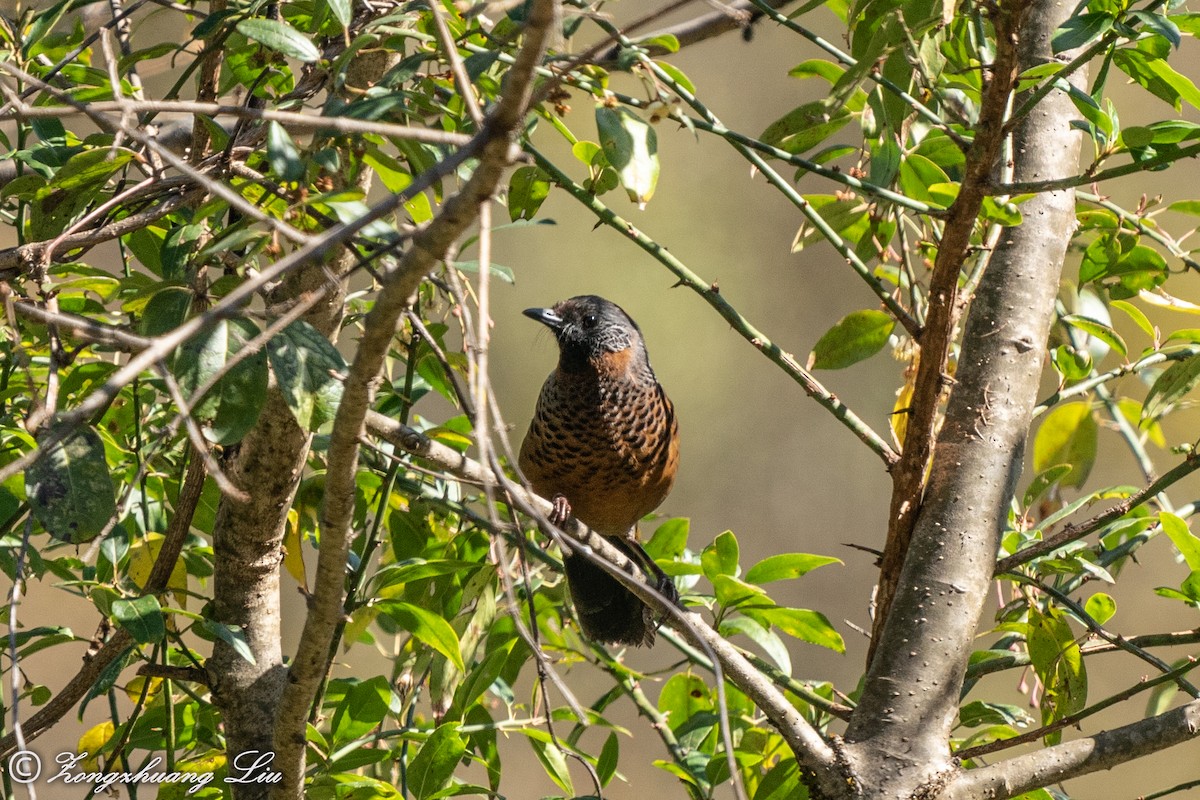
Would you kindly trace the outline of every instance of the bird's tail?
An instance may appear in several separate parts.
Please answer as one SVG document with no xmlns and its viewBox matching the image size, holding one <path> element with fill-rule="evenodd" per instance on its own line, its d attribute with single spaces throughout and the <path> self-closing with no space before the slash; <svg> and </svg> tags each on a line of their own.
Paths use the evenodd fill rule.
<svg viewBox="0 0 1200 800">
<path fill-rule="evenodd" d="M 584 634 L 589 638 L 600 642 L 641 646 L 652 646 L 660 619 L 628 589 L 610 574 L 581 555 L 570 555 L 564 561 L 569 588 Z M 634 563 L 651 569 L 661 591 L 673 602 L 677 599 L 673 584 L 639 544 L 620 538 L 607 539 Z"/>
</svg>

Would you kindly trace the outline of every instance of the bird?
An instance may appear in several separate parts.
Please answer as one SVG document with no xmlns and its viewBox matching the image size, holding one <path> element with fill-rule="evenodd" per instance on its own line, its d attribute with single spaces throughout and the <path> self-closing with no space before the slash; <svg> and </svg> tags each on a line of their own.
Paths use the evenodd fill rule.
<svg viewBox="0 0 1200 800">
<path fill-rule="evenodd" d="M 637 523 L 661 504 L 673 487 L 679 463 L 679 428 L 674 407 L 652 369 L 640 328 L 621 307 L 596 295 L 582 295 L 559 302 L 552 307 L 525 309 L 524 315 L 550 328 L 560 349 L 557 365 L 542 386 L 530 426 L 519 453 L 519 468 L 536 493 L 553 501 L 552 523 L 561 525 L 571 516 L 603 536 L 631 560 L 651 574 L 658 589 L 672 604 L 679 601 L 674 584 L 637 540 Z M 564 555 L 567 583 L 584 635 L 600 643 L 652 646 L 660 619 L 626 587 L 581 554 Z"/>
</svg>

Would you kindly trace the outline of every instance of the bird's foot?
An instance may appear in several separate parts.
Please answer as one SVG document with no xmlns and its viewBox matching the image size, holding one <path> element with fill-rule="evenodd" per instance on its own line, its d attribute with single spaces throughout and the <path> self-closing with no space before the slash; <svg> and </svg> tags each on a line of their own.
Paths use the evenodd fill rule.
<svg viewBox="0 0 1200 800">
<path fill-rule="evenodd" d="M 571 516 L 571 507 L 566 497 L 561 494 L 557 494 L 551 499 L 552 509 L 547 518 L 550 523 L 557 527 L 562 527 Z"/>
<path fill-rule="evenodd" d="M 657 577 L 656 586 L 657 591 L 671 604 L 680 608 L 680 596 L 677 588 L 672 578 L 664 573 L 660 573 Z"/>
</svg>

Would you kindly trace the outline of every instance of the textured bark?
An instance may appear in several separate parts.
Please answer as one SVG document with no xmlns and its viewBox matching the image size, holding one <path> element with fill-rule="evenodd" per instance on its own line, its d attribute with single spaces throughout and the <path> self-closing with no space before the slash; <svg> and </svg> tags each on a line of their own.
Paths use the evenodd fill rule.
<svg viewBox="0 0 1200 800">
<path fill-rule="evenodd" d="M 992 574 L 1007 509 L 1020 472 L 1026 435 L 1030 426 L 1064 255 L 1075 224 L 1072 191 L 1043 193 L 1022 205 L 1023 224 L 1005 231 L 971 304 L 952 393 L 934 452 L 927 487 L 893 603 L 868 674 L 863 696 L 847 731 L 847 755 L 861 781 L 864 797 L 904 797 L 919 790 L 931 796 L 954 779 L 956 770 L 947 746 L 966 666 Z M 1055 178 L 1073 171 L 1079 156 L 1079 135 L 1068 126 L 1075 113 L 1067 96 L 1056 91 L 1019 124 L 1014 133 L 1014 169 L 1018 180 Z M 1022 66 L 1050 61 L 1049 37 L 1070 12 L 1070 4 L 1054 0 L 1035 1 L 1019 33 Z"/>
<path fill-rule="evenodd" d="M 996 33 L 996 56 L 990 68 L 991 77 L 983 93 L 980 108 L 957 197 L 948 210 L 929 286 L 929 309 L 919 341 L 920 351 L 901 456 L 893 471 L 893 484 L 887 538 L 881 563 L 871 644 L 868 651 L 868 667 L 873 662 L 899 583 L 900 575 L 924 500 L 938 414 L 947 382 L 946 375 L 950 350 L 962 308 L 958 292 L 959 280 L 971 246 L 971 238 L 1005 138 L 1004 121 L 1019 69 L 1018 36 L 1029 9 L 1027 0 L 1017 0 L 992 7 L 990 14 Z"/>
<path fill-rule="evenodd" d="M 559 11 L 557 0 L 534 0 L 525 23 L 523 46 L 505 78 L 504 90 L 476 138 L 480 143 L 478 164 L 461 191 L 446 200 L 436 217 L 413 237 L 396 267 L 386 276 L 370 313 L 364 319 L 362 336 L 348 374 L 330 438 L 320 547 L 312 595 L 299 646 L 291 663 L 274 727 L 274 751 L 282 779 L 272 790 L 273 798 L 302 798 L 305 757 L 305 724 L 309 709 L 327 670 L 330 645 L 343 613 L 346 562 L 350 541 L 359 443 L 378 377 L 393 339 L 399 319 L 427 274 L 477 218 L 480 205 L 489 201 L 510 163 L 509 155 L 528 111 L 533 75 L 541 60 Z"/>
</svg>

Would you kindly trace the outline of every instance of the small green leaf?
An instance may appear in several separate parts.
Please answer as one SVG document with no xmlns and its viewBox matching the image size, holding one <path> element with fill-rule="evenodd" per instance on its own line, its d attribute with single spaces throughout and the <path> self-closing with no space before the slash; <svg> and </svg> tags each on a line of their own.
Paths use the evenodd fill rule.
<svg viewBox="0 0 1200 800">
<path fill-rule="evenodd" d="M 801 553 L 789 553 L 771 556 L 759 562 L 749 569 L 745 577 L 747 583 L 762 584 L 776 581 L 801 577 L 814 569 L 830 564 L 843 564 L 838 558 Z"/>
<path fill-rule="evenodd" d="M 1064 51 L 1078 48 L 1091 42 L 1111 29 L 1115 21 L 1111 14 L 1097 12 L 1080 14 L 1071 17 L 1054 33 L 1052 40 L 1052 48 L 1054 53 L 1060 53 Z"/>
<path fill-rule="evenodd" d="M 308 431 L 315 431 L 334 419 L 343 391 L 343 383 L 347 366 L 342 356 L 329 340 L 307 322 L 298 320 L 287 326 L 268 343 L 268 359 L 282 396 L 301 427 Z"/>
<path fill-rule="evenodd" d="M 1156 335 L 1155 328 L 1146 315 L 1139 308 L 1124 300 L 1111 300 L 1108 306 L 1119 310 L 1129 316 L 1145 334 L 1153 339 Z"/>
<path fill-rule="evenodd" d="M 654 64 L 671 78 L 679 87 L 690 94 L 695 95 L 696 91 L 695 86 L 684 72 L 674 65 L 666 62 L 655 60 Z"/>
<path fill-rule="evenodd" d="M 1159 518 L 1163 530 L 1183 556 L 1190 570 L 1195 571 L 1200 571 L 1200 539 L 1191 533 L 1187 524 L 1184 520 L 1174 514 L 1160 511 Z"/>
<path fill-rule="evenodd" d="M 705 548 L 701 555 L 701 564 L 705 575 L 711 582 L 719 575 L 733 576 L 738 573 L 739 549 L 735 535 L 730 531 L 725 531 L 716 538 L 712 544 Z"/>
<path fill-rule="evenodd" d="M 1122 356 L 1127 355 L 1127 348 L 1123 339 L 1109 326 L 1103 323 L 1082 315 L 1066 315 L 1061 318 L 1063 322 L 1103 342 Z"/>
<path fill-rule="evenodd" d="M 1061 405 L 1046 416 L 1034 439 L 1033 465 L 1036 472 L 1041 473 L 1060 463 L 1072 466 L 1071 472 L 1060 480 L 1063 486 L 1077 487 L 1083 484 L 1095 462 L 1099 429 L 1089 404 L 1084 401 Z"/>
<path fill-rule="evenodd" d="M 714 706 L 708 687 L 700 676 L 690 673 L 675 673 L 663 686 L 657 704 L 658 710 L 667 716 L 667 722 L 672 731 L 678 732 L 681 727 L 687 724 L 696 715 L 712 711 Z"/>
<path fill-rule="evenodd" d="M 806 642 L 827 648 L 839 653 L 845 653 L 845 644 L 843 639 L 824 615 L 819 612 L 805 609 L 777 607 L 766 609 L 755 609 L 751 615 L 762 618 L 787 634 Z"/>
<path fill-rule="evenodd" d="M 607 786 L 615 775 L 619 760 L 619 742 L 615 732 L 610 732 L 602 748 L 600 755 L 597 760 L 596 771 L 602 787 Z"/>
<path fill-rule="evenodd" d="M 722 637 L 727 638 L 737 634 L 745 635 L 758 645 L 779 668 L 783 672 L 790 675 L 792 671 L 791 661 L 787 648 L 777 634 L 750 617 L 737 615 L 731 615 L 721 620 L 719 631 Z"/>
<path fill-rule="evenodd" d="M 600 103 L 595 110 L 596 120 L 601 146 L 608 163 L 616 170 L 620 181 L 631 200 L 643 209 L 654 193 L 660 170 L 657 148 L 657 137 L 653 127 L 626 108 L 611 108 Z"/>
<path fill-rule="evenodd" d="M 285 129 L 278 122 L 272 121 L 268 124 L 267 133 L 267 157 L 272 170 L 279 179 L 285 182 L 297 182 L 304 178 L 306 170 L 304 161 L 298 148 Z"/>
<path fill-rule="evenodd" d="M 1022 503 L 1025 508 L 1029 508 L 1052 486 L 1072 470 L 1072 466 L 1067 464 L 1060 464 L 1051 467 L 1035 476 L 1024 494 Z"/>
<path fill-rule="evenodd" d="M 760 603 L 765 602 L 770 602 L 765 591 L 758 587 L 747 583 L 729 575 L 720 574 L 710 577 L 718 604 L 727 608 L 733 608 L 748 602 Z"/>
<path fill-rule="evenodd" d="M 166 631 L 161 607 L 156 597 L 151 594 L 133 599 L 117 599 L 112 602 L 111 612 L 114 620 L 131 635 L 139 644 L 150 644 L 161 641 L 165 637 Z"/>
<path fill-rule="evenodd" d="M 1200 382 L 1200 355 L 1195 355 L 1173 364 L 1161 373 L 1150 388 L 1143 406 L 1144 419 L 1155 420 L 1166 414 Z"/>
<path fill-rule="evenodd" d="M 570 797 L 575 795 L 569 771 L 563 751 L 558 744 L 552 741 L 541 731 L 531 731 L 527 730 L 526 733 L 538 759 L 552 781 Z M 544 734 L 539 737 L 532 734 Z"/>
<path fill-rule="evenodd" d="M 1100 625 L 1104 625 L 1107 621 L 1113 617 L 1116 611 L 1116 602 L 1112 596 L 1103 592 L 1097 592 L 1087 599 L 1083 610 Z"/>
<path fill-rule="evenodd" d="M 508 207 L 511 220 L 533 219 L 541 205 L 548 196 L 550 191 L 548 176 L 538 168 L 533 166 L 528 166 L 515 169 L 510 179 L 508 194 Z"/>
<path fill-rule="evenodd" d="M 416 800 L 428 800 L 448 784 L 466 751 L 466 745 L 459 733 L 457 723 L 445 723 L 438 727 L 425 742 L 413 758 L 406 771 L 407 786 Z"/>
<path fill-rule="evenodd" d="M 193 403 L 192 414 L 199 419 L 211 422 L 205 432 L 210 440 L 223 445 L 237 443 L 253 427 L 266 401 L 269 376 L 266 354 L 261 350 L 234 363 L 234 358 L 259 332 L 256 326 L 247 319 L 220 320 L 209 330 L 194 337 L 184 344 L 177 353 L 173 369 L 186 399 Z M 194 397 L 198 390 L 211 383 L 211 387 L 199 398 Z"/>
<path fill-rule="evenodd" d="M 672 559 L 680 557 L 686 548 L 690 525 L 689 518 L 675 518 L 667 520 L 660 525 L 648 541 L 644 543 L 644 548 L 651 557 L 656 559 Z"/>
<path fill-rule="evenodd" d="M 365 735 L 381 723 L 387 716 L 393 704 L 394 697 L 390 684 L 384 676 L 375 676 L 370 679 L 353 683 L 338 704 L 331 721 L 332 740 L 336 743 L 346 743 Z"/>
<path fill-rule="evenodd" d="M 427 645 L 448 658 L 460 671 L 466 671 L 461 652 L 461 647 L 458 636 L 448 622 L 440 616 L 407 602 L 385 601 L 378 604 L 381 611 L 390 617 L 402 628 Z"/>
<path fill-rule="evenodd" d="M 244 631 L 241 626 L 233 625 L 228 625 L 207 619 L 202 619 L 197 625 L 213 637 L 217 638 L 224 642 L 249 664 L 256 664 L 256 660 L 250 648 Z"/>
<path fill-rule="evenodd" d="M 885 346 L 895 327 L 895 320 L 886 313 L 875 310 L 861 310 L 847 315 L 822 336 L 814 346 L 809 361 L 811 369 L 842 369 L 876 354 Z"/>
<path fill-rule="evenodd" d="M 801 154 L 823 142 L 851 121 L 853 115 L 844 107 L 831 109 L 826 101 L 812 101 L 798 107 L 769 125 L 758 138 L 764 143 L 778 148 L 792 154 Z"/>
<path fill-rule="evenodd" d="M 74 544 L 81 544 L 95 538 L 109 523 L 116 513 L 115 491 L 106 460 L 103 441 L 91 427 L 81 426 L 65 434 L 62 440 L 50 445 L 41 444 L 43 451 L 25 473 L 25 491 L 35 518 L 55 539 Z M 38 437 L 40 443 L 46 442 L 53 434 L 49 430 Z"/>
<path fill-rule="evenodd" d="M 264 18 L 247 18 L 237 23 L 236 29 L 244 36 L 286 56 L 294 58 L 306 63 L 313 63 L 321 59 L 321 53 L 306 34 L 302 33 L 284 21 Z"/>
</svg>

